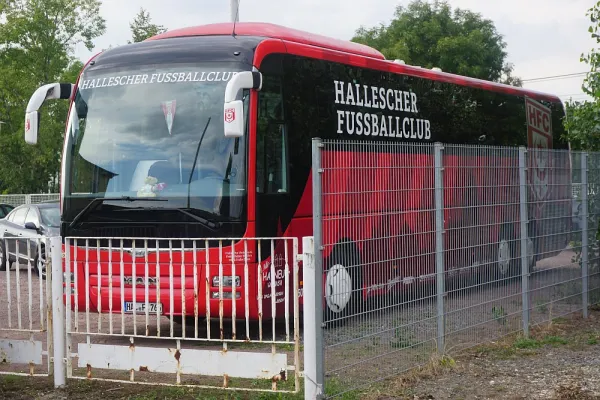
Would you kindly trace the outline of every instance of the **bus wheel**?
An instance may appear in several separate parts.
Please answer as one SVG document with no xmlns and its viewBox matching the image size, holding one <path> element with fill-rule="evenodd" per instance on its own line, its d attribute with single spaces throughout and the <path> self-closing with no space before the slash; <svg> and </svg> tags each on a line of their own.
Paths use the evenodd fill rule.
<svg viewBox="0 0 600 400">
<path fill-rule="evenodd" d="M 527 237 L 527 248 L 528 264 L 529 272 L 531 273 L 536 265 L 535 248 L 533 241 L 529 235 Z"/>
<path fill-rule="evenodd" d="M 323 318 L 324 326 L 329 327 L 336 326 L 344 324 L 347 319 L 357 312 L 361 301 L 361 267 L 357 249 L 354 244 L 349 244 L 345 245 L 338 245 L 333 251 L 327 263 L 327 267 L 324 277 L 325 283 L 324 287 L 325 305 Z"/>
<path fill-rule="evenodd" d="M 517 269 L 520 259 L 517 254 L 517 245 L 515 238 L 514 230 L 508 225 L 504 225 L 501 231 L 497 248 L 497 262 L 496 275 L 498 279 L 505 279 L 513 277 L 517 275 Z"/>
</svg>

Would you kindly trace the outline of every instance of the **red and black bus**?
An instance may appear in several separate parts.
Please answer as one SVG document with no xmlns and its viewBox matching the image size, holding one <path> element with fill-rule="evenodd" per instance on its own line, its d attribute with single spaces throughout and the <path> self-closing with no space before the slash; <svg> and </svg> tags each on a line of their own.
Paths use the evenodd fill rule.
<svg viewBox="0 0 600 400">
<path fill-rule="evenodd" d="M 61 236 L 91 238 L 89 246 L 102 248 L 89 252 L 99 263 L 118 259 L 119 253 L 106 248 L 105 238 L 125 238 L 126 248 L 141 248 L 138 238 L 220 238 L 301 237 L 313 234 L 312 205 L 311 142 L 313 138 L 391 143 L 405 142 L 537 147 L 567 149 L 563 136 L 564 106 L 556 96 L 386 60 L 380 52 L 360 44 L 338 40 L 265 23 L 223 23 L 169 31 L 142 42 L 112 48 L 93 57 L 84 67 L 76 83 L 45 84 L 32 96 L 27 111 L 25 134 L 27 143 L 36 143 L 39 124 L 39 109 L 46 99 L 69 99 L 70 108 L 65 135 L 61 175 Z M 375 236 L 397 237 L 434 224 L 407 213 L 399 232 L 391 232 L 384 217 L 352 230 L 358 237 L 341 237 L 347 234 L 333 223 L 324 228 L 330 244 L 343 241 L 355 243 L 352 251 L 367 252 L 357 244 Z M 502 210 L 489 213 L 488 242 L 512 246 L 503 239 L 520 235 L 519 226 L 502 221 Z M 90 262 L 90 281 L 80 280 L 80 294 L 88 288 L 92 307 L 107 313 L 108 300 L 99 306 L 95 298 L 109 298 L 108 284 L 99 285 L 98 276 L 108 274 L 104 268 L 99 272 Z M 383 270 L 367 279 L 353 277 L 353 295 L 363 299 L 378 293 L 374 288 L 390 275 Z M 431 164 L 431 154 L 396 155 L 388 153 L 381 155 L 380 163 Z M 449 224 L 460 223 L 461 213 L 452 207 L 462 205 L 466 194 L 456 189 L 445 196 Z M 549 254 L 564 249 L 565 239 L 530 241 L 530 254 Z M 241 291 L 248 285 L 253 299 L 258 291 L 257 268 L 248 269 L 253 272 L 247 281 L 241 276 L 226 290 Z M 148 254 L 151 265 L 159 265 L 157 276 L 169 278 L 168 251 Z M 530 238 L 549 238 L 554 224 L 544 225 L 543 218 L 530 222 Z M 403 182 L 381 169 L 372 172 L 374 186 Z M 397 204 L 399 209 L 432 207 L 430 199 L 416 198 Z M 250 249 L 253 267 L 265 262 L 265 272 L 272 255 L 265 247 L 259 261 L 257 249 Z M 322 207 L 325 213 L 355 206 L 350 197 Z M 329 183 L 341 191 L 353 186 L 340 172 Z M 421 246 L 423 255 L 434 242 L 432 237 L 415 240 L 411 248 Z M 164 304 L 163 314 L 182 314 L 179 302 L 169 311 L 167 299 L 152 299 Z M 207 305 L 200 296 L 200 315 L 210 307 L 216 313 L 218 300 L 212 296 Z M 347 166 L 360 159 L 360 152 L 337 158 Z M 487 176 L 474 171 L 468 182 L 475 188 Z M 136 255 L 130 251 L 123 257 L 129 276 Z M 186 263 L 194 249 L 188 246 L 179 258 L 176 263 Z M 218 291 L 202 278 L 197 283 L 202 291 Z M 144 289 L 131 286 L 125 295 L 128 302 L 136 289 L 141 300 Z M 436 268 L 428 261 L 417 274 L 425 276 Z M 71 248 L 64 250 L 83 259 L 83 247 Z M 426 182 L 415 179 L 405 182 L 416 190 Z M 243 309 L 245 298 L 232 296 L 238 310 Z M 120 294 L 114 292 L 114 311 L 120 311 Z M 326 260 L 337 251 L 334 245 L 324 250 Z M 445 158 L 446 163 L 458 162 L 459 155 Z M 228 263 L 223 263 L 223 275 L 231 275 Z M 204 249 L 196 249 L 198 260 L 204 260 Z M 400 243 L 384 247 L 402 252 Z M 383 197 L 382 208 L 394 200 Z M 257 318 L 257 309 L 251 308 L 251 318 Z M 186 285 L 194 286 L 193 279 L 185 279 Z M 504 160 L 515 167 L 516 159 Z M 453 180 L 451 167 L 446 178 Z M 373 198 L 371 207 L 379 207 Z"/>
</svg>

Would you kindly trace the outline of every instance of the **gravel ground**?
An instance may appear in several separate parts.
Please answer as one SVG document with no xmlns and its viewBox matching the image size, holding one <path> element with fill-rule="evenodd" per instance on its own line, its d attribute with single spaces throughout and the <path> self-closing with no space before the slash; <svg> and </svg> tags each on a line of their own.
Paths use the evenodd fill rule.
<svg viewBox="0 0 600 400">
<path fill-rule="evenodd" d="M 507 340 L 470 351 L 457 358 L 453 368 L 448 368 L 436 376 L 420 380 L 399 388 L 399 396 L 386 398 L 436 399 L 571 399 L 575 400 L 600 399 L 600 312 L 592 311 L 589 320 L 578 318 L 561 320 L 549 326 L 545 325 L 534 331 L 530 340 Z M 402 381 L 394 383 L 398 387 L 403 385 Z"/>
<path fill-rule="evenodd" d="M 511 399 L 585 400 L 600 399 L 600 310 L 591 310 L 589 319 L 585 320 L 579 317 L 562 318 L 534 329 L 529 340 L 517 337 L 508 337 L 496 342 L 471 349 L 441 363 L 437 361 L 419 370 L 379 383 L 364 391 L 351 392 L 339 397 L 346 400 L 372 400 Z M 159 399 L 163 400 L 188 399 L 303 399 L 302 395 L 273 395 L 243 392 L 228 392 L 182 388 L 154 387 L 98 382 L 70 381 L 65 390 L 53 391 L 51 382 L 44 378 L 26 378 L 0 375 L 0 398 L 23 400 L 57 400 L 76 398 L 91 400 L 120 399 L 136 400 Z"/>
<path fill-rule="evenodd" d="M 325 343 L 326 377 L 333 385 L 349 389 L 358 388 L 384 378 L 395 376 L 417 366 L 426 365 L 437 348 L 437 307 L 435 293 L 427 295 L 423 292 L 417 295 L 421 300 L 382 306 L 375 310 L 367 312 L 350 321 L 345 325 L 325 332 Z M 445 296 L 445 352 L 450 354 L 521 331 L 523 304 L 521 278 L 494 282 L 474 287 L 472 283 L 463 282 L 452 292 Z M 567 250 L 555 257 L 539 261 L 529 280 L 530 322 L 535 325 L 547 322 L 555 318 L 579 312 L 582 308 L 581 268 L 573 261 L 574 251 Z M 599 287 L 598 276 L 590 276 L 590 290 Z"/>
</svg>

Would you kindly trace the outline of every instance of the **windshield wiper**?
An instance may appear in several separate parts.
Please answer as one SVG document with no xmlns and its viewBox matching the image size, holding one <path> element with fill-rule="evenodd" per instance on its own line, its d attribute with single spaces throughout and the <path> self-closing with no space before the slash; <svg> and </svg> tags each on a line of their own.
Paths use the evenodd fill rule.
<svg viewBox="0 0 600 400">
<path fill-rule="evenodd" d="M 222 222 L 209 219 L 201 217 L 191 212 L 187 208 L 165 207 L 139 207 L 137 208 L 128 209 L 127 211 L 142 211 L 153 210 L 176 211 L 182 213 L 207 227 L 212 230 L 216 230 L 222 226 Z M 208 214 L 212 213 L 206 212 Z"/>
<path fill-rule="evenodd" d="M 191 183 L 195 167 L 196 167 L 198 157 L 200 148 L 204 137 L 211 120 L 211 117 L 209 117 L 206 124 L 198 144 L 194 160 L 189 177 L 188 182 L 188 187 L 187 206 L 188 210 L 190 207 L 191 187 Z"/>
<path fill-rule="evenodd" d="M 198 216 L 190 212 L 185 209 L 179 208 L 165 208 L 168 210 L 175 210 L 182 213 L 199 222 L 211 229 L 216 229 L 222 226 L 222 222 L 217 222 L 201 217 Z"/>
<path fill-rule="evenodd" d="M 95 198 L 74 217 L 72 221 L 69 225 L 69 228 L 73 228 L 83 217 L 87 215 L 94 210 L 101 204 L 102 204 L 106 201 L 123 201 L 127 202 L 140 201 L 167 201 L 167 199 L 148 197 L 150 198 L 142 197 L 123 196 L 119 197 L 109 197 Z"/>
</svg>

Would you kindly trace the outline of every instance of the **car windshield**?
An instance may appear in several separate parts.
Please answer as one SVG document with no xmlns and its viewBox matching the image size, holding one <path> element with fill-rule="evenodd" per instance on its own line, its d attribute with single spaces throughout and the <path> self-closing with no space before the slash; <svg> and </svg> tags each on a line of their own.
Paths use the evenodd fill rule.
<svg viewBox="0 0 600 400">
<path fill-rule="evenodd" d="M 245 139 L 226 138 L 223 133 L 223 103 L 226 84 L 239 70 L 234 66 L 200 65 L 163 65 L 122 69 L 104 69 L 83 73 L 71 111 L 66 156 L 66 199 L 118 198 L 123 197 L 139 198 L 160 197 L 165 201 L 151 203 L 154 208 L 184 208 L 204 211 L 225 219 L 240 219 L 246 188 L 245 162 L 246 158 Z M 123 207 L 140 208 L 139 202 L 119 203 Z M 244 92 L 244 100 L 247 108 L 247 96 Z"/>
<path fill-rule="evenodd" d="M 40 208 L 41 219 L 43 224 L 49 227 L 60 227 L 60 216 L 59 207 L 53 208 Z"/>
</svg>

